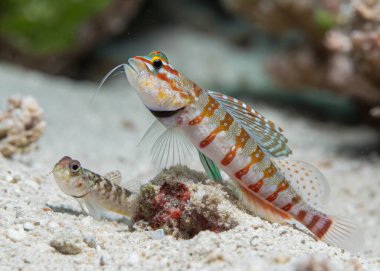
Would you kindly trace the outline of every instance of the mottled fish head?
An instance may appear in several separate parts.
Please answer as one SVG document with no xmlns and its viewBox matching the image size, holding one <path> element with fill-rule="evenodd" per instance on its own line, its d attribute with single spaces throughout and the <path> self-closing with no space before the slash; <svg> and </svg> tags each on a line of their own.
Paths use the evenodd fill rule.
<svg viewBox="0 0 380 271">
<path fill-rule="evenodd" d="M 83 169 L 79 161 L 74 160 L 67 156 L 64 156 L 60 161 L 56 163 L 53 170 L 53 174 L 56 182 L 62 191 L 68 195 L 75 197 L 82 197 L 89 192 L 87 182 L 85 178 Z"/>
<path fill-rule="evenodd" d="M 129 82 L 134 88 L 146 107 L 152 111 L 175 111 L 185 107 L 193 102 L 195 97 L 199 95 L 200 90 L 198 86 L 188 79 L 183 76 L 169 64 L 169 60 L 164 53 L 158 51 L 154 51 L 145 56 L 136 56 L 129 59 L 127 64 L 123 65 Z"/>
</svg>

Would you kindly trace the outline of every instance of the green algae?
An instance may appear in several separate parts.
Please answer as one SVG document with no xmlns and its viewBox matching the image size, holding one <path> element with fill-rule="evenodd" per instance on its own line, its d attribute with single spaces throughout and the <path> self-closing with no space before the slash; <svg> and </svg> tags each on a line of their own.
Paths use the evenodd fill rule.
<svg viewBox="0 0 380 271">
<path fill-rule="evenodd" d="M 54 54 L 65 52 L 75 45 L 79 30 L 81 25 L 108 5 L 112 1 L 108 0 L 68 0 L 62 1 L 40 0 L 2 0 L 0 6 L 0 37 L 21 51 L 37 55 Z"/>
</svg>

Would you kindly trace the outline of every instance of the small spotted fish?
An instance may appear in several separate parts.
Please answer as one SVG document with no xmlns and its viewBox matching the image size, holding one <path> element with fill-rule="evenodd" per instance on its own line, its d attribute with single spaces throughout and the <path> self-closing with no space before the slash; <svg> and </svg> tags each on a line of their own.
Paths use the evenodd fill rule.
<svg viewBox="0 0 380 271">
<path fill-rule="evenodd" d="M 220 169 L 225 171 L 233 181 L 241 200 L 248 208 L 259 216 L 270 221 L 283 222 L 300 222 L 318 238 L 329 244 L 348 249 L 357 248 L 359 235 L 355 224 L 344 218 L 326 214 L 322 208 L 328 197 L 329 189 L 326 179 L 319 170 L 307 162 L 287 160 L 283 158 L 292 154 L 282 129 L 248 105 L 236 99 L 217 92 L 203 89 L 182 75 L 170 65 L 168 59 L 162 52 L 154 51 L 145 56 L 136 56 L 129 59 L 127 64 L 120 65 L 107 74 L 101 84 L 115 71 L 124 69 L 128 79 L 147 109 L 158 119 L 146 133 L 143 139 L 145 145 L 147 141 L 154 142 L 151 152 L 153 161 L 163 168 L 175 164 L 184 164 L 190 155 L 192 149 L 196 148 L 208 175 L 221 182 Z"/>
<path fill-rule="evenodd" d="M 120 186 L 121 179 L 121 175 L 119 171 L 114 171 L 102 176 L 82 167 L 79 161 L 74 160 L 67 156 L 65 156 L 54 166 L 53 173 L 56 183 L 64 193 L 77 199 L 83 211 L 96 219 L 106 218 L 113 220 L 119 220 L 125 218 L 132 218 L 137 208 L 137 197 L 140 186 L 137 182 L 130 182 L 130 187 L 126 189 Z M 86 212 L 83 203 L 87 209 Z"/>
</svg>

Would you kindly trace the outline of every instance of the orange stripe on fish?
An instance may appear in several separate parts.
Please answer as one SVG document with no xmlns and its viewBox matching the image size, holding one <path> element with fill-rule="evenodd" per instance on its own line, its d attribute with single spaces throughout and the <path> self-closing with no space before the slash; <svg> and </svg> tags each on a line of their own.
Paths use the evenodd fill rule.
<svg viewBox="0 0 380 271">
<path fill-rule="evenodd" d="M 243 168 L 237 172 L 235 174 L 236 177 L 241 180 L 242 177 L 247 174 L 252 166 L 257 163 L 261 162 L 265 155 L 263 151 L 262 152 L 260 148 L 256 148 L 256 150 L 250 155 L 250 159 L 251 161 Z M 272 166 L 265 170 L 264 171 L 264 177 L 266 173 L 267 175 L 268 176 L 272 176 L 276 171 L 274 165 L 272 168 Z"/>
<path fill-rule="evenodd" d="M 259 192 L 259 191 L 261 188 L 263 184 L 263 179 L 262 179 L 257 182 L 248 186 L 248 188 L 255 192 L 255 193 Z"/>
<path fill-rule="evenodd" d="M 307 226 L 307 229 L 308 227 L 311 231 L 319 220 L 320 218 L 320 217 L 319 215 L 314 215 L 311 221 Z"/>
<path fill-rule="evenodd" d="M 195 125 L 200 124 L 202 120 L 206 117 L 210 117 L 214 115 L 215 110 L 219 108 L 219 104 L 213 99 L 214 98 L 208 97 L 208 101 L 206 105 L 203 109 L 201 113 L 196 117 L 193 120 L 189 121 L 189 125 Z"/>
<path fill-rule="evenodd" d="M 307 214 L 307 212 L 303 210 L 300 210 L 297 215 L 297 219 L 301 222 L 303 222 L 303 220 Z"/>
<path fill-rule="evenodd" d="M 177 76 L 178 75 L 178 71 L 177 71 L 169 66 L 170 65 L 164 65 L 163 67 L 165 70 L 166 71 L 172 74 L 173 75 Z"/>
<path fill-rule="evenodd" d="M 288 213 L 273 205 L 262 198 L 257 194 L 255 193 L 244 184 L 240 181 L 238 182 L 241 188 L 240 192 L 246 201 L 250 202 L 252 207 L 255 206 L 254 208 L 258 210 L 259 208 L 268 214 L 264 215 L 269 218 L 270 217 L 272 221 L 276 221 L 291 220 L 292 216 Z"/>
<path fill-rule="evenodd" d="M 330 219 L 328 219 L 321 228 L 318 229 L 314 232 L 318 238 L 322 238 L 326 233 L 329 229 L 332 223 L 332 220 Z"/>
<path fill-rule="evenodd" d="M 229 114 L 225 114 L 225 115 L 224 119 L 220 121 L 220 123 L 217 128 L 208 135 L 207 138 L 201 141 L 200 146 L 201 148 L 205 148 L 206 147 L 213 142 L 214 139 L 216 138 L 217 134 L 223 131 L 227 131 L 234 120 L 233 119 Z"/>
<path fill-rule="evenodd" d="M 270 195 L 266 198 L 269 202 L 271 202 L 277 199 L 279 193 L 284 191 L 284 190 L 288 189 L 289 185 L 290 184 L 286 181 L 284 180 L 280 182 L 277 186 L 277 190 Z"/>
<path fill-rule="evenodd" d="M 291 210 L 293 206 L 293 204 L 291 203 L 289 203 L 287 204 L 281 208 L 283 210 L 287 212 Z"/>
<path fill-rule="evenodd" d="M 234 159 L 236 155 L 237 148 L 238 147 L 235 146 L 231 147 L 229 151 L 222 160 L 222 162 L 221 160 L 222 165 L 226 166 L 231 163 L 233 159 Z"/>
</svg>

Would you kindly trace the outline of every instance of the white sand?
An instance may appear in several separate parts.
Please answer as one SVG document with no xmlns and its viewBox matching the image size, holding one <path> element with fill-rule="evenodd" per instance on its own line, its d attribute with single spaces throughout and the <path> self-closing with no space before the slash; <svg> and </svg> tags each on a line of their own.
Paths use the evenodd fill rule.
<svg viewBox="0 0 380 271">
<path fill-rule="evenodd" d="M 45 134 L 39 143 L 39 149 L 25 156 L 17 156 L 12 160 L 0 159 L 0 270 L 7 270 L 91 270 L 98 269 L 117 270 L 355 270 L 380 270 L 380 158 L 376 155 L 367 155 L 360 158 L 338 155 L 336 150 L 375 141 L 376 133 L 364 127 L 346 127 L 335 124 L 315 122 L 288 111 L 269 107 L 257 106 L 265 114 L 282 126 L 294 152 L 293 158 L 306 160 L 318 165 L 328 178 L 332 189 L 331 201 L 336 210 L 356 218 L 362 226 L 365 240 L 361 254 L 354 255 L 315 240 L 305 233 L 286 225 L 273 224 L 248 214 L 234 204 L 230 206 L 239 220 L 239 225 L 232 230 L 218 234 L 203 231 L 191 240 L 176 240 L 169 235 L 159 240 L 152 240 L 152 232 L 129 232 L 126 224 L 106 221 L 97 221 L 78 213 L 80 209 L 75 200 L 63 194 L 55 184 L 52 176 L 46 176 L 56 161 L 66 154 L 77 159 L 88 168 L 102 174 L 118 168 L 123 174 L 124 180 L 134 178 L 147 180 L 155 173 L 146 154 L 139 152 L 135 146 L 150 123 L 152 118 L 124 80 L 104 89 L 90 105 L 90 100 L 96 85 L 88 83 L 80 83 L 27 71 L 21 71 L 10 66 L 0 65 L 0 108 L 4 110 L 6 97 L 16 94 L 31 94 L 38 100 L 45 111 L 47 126 Z M 67 239 L 76 239 L 81 251 L 78 255 L 63 255 L 50 246 L 50 241 L 61 236 Z"/>
</svg>

